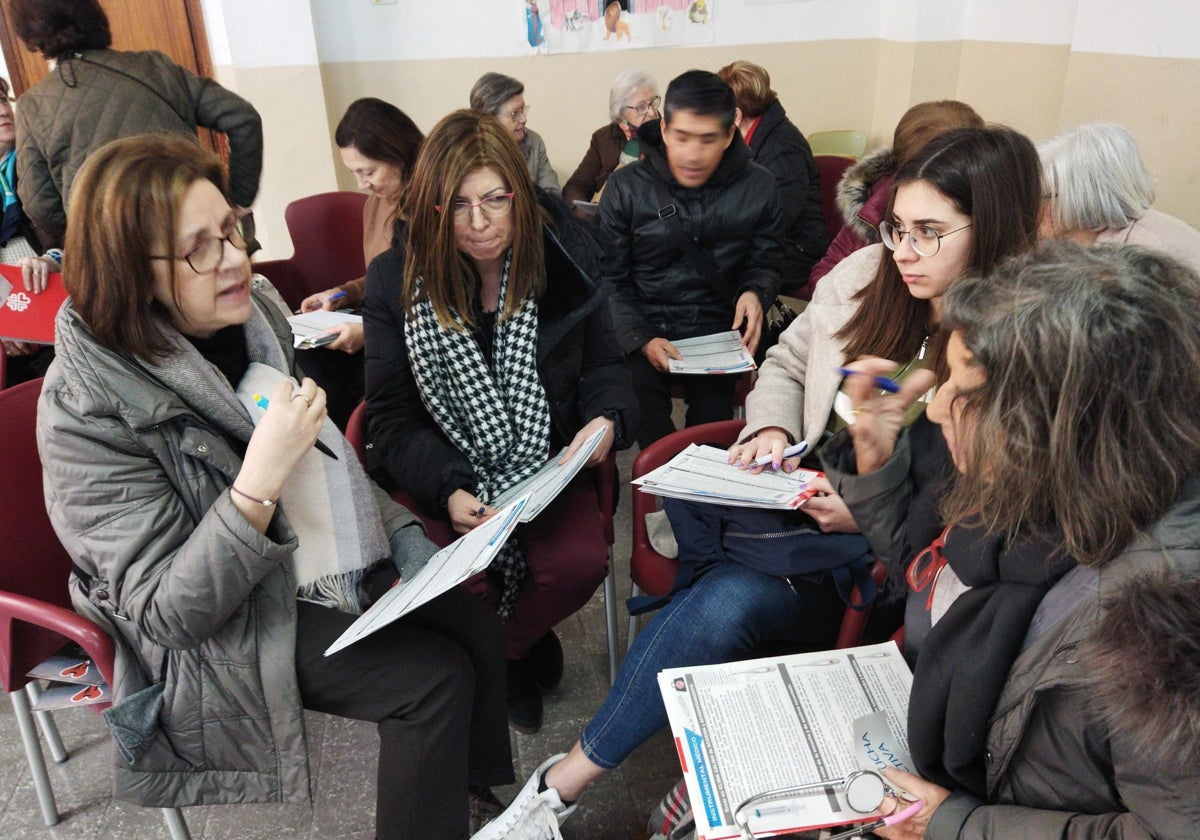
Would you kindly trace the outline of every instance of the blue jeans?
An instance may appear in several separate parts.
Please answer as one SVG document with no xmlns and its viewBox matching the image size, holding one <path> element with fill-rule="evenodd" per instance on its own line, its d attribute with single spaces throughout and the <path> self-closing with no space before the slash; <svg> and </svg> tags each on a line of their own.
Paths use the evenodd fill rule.
<svg viewBox="0 0 1200 840">
<path fill-rule="evenodd" d="M 601 768 L 614 769 L 634 750 L 668 723 L 657 682 L 658 671 L 667 668 L 723 663 L 746 658 L 766 642 L 789 642 L 811 651 L 830 647 L 835 641 L 844 607 L 828 574 L 815 575 L 812 582 L 798 582 L 794 588 L 786 579 L 759 572 L 737 563 L 725 561 L 703 575 L 688 588 L 680 591 L 648 623 L 623 661 L 614 684 L 597 713 L 584 728 L 580 741 L 585 755 Z"/>
</svg>

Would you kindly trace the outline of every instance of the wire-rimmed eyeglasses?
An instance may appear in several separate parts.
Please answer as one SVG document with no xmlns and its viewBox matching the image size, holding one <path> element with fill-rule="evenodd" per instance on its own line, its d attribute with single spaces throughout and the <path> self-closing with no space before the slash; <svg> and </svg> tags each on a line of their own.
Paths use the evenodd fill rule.
<svg viewBox="0 0 1200 840">
<path fill-rule="evenodd" d="M 926 225 L 918 225 L 909 230 L 901 229 L 891 222 L 884 220 L 878 226 L 884 246 L 895 252 L 901 245 L 907 236 L 914 251 L 919 255 L 925 257 L 931 257 L 939 253 L 941 240 L 950 235 L 971 227 L 971 223 L 943 234 Z"/>
<path fill-rule="evenodd" d="M 252 212 L 248 209 L 241 208 L 232 212 L 231 218 L 221 230 L 221 236 L 210 236 L 200 239 L 184 253 L 176 255 L 150 255 L 151 260 L 184 260 L 196 274 L 205 274 L 217 269 L 224 254 L 224 246 L 226 242 L 243 252 L 247 246 L 241 222 Z"/>
</svg>

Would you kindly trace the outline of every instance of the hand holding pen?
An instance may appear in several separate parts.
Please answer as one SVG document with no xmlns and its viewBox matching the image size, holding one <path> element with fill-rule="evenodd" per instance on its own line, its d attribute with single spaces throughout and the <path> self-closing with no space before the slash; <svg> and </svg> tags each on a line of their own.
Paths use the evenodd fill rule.
<svg viewBox="0 0 1200 840">
<path fill-rule="evenodd" d="M 496 513 L 497 509 L 485 504 L 472 493 L 460 488 L 452 493 L 447 500 L 447 512 L 454 530 L 460 534 L 464 534 L 491 518 Z"/>
<path fill-rule="evenodd" d="M 879 469 L 891 458 L 899 435 L 905 424 L 905 416 L 911 405 L 934 385 L 934 373 L 927 370 L 914 370 L 899 383 L 885 375 L 900 367 L 894 362 L 874 357 L 865 357 L 839 369 L 843 379 L 842 390 L 851 400 L 854 422 L 849 427 L 849 433 L 853 440 L 858 474 L 863 475 Z"/>
<path fill-rule="evenodd" d="M 347 296 L 344 290 L 335 288 L 310 295 L 302 301 L 300 308 L 301 313 L 311 312 L 320 309 L 331 311 L 341 308 L 342 302 Z"/>
<path fill-rule="evenodd" d="M 326 445 L 318 439 L 313 444 L 316 449 L 334 460 L 338 460 L 337 455 Z M 254 394 L 253 397 L 255 403 L 265 411 L 270 408 L 270 400 L 260 394 Z M 301 392 L 298 392 L 292 395 L 292 400 L 303 399 L 310 399 Z M 324 392 L 321 390 L 322 404 L 322 408 L 324 408 Z M 312 401 L 309 400 L 309 407 L 312 408 Z"/>
</svg>

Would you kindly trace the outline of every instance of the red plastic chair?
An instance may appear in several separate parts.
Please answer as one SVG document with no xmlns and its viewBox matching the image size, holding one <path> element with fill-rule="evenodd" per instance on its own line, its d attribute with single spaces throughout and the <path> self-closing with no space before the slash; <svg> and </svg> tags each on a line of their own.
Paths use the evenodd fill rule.
<svg viewBox="0 0 1200 840">
<path fill-rule="evenodd" d="M 854 158 L 835 155 L 815 155 L 814 159 L 819 173 L 822 208 L 828 231 L 831 238 L 836 236 L 845 223 L 836 205 L 837 187 L 845 171 L 856 162 Z"/>
<path fill-rule="evenodd" d="M 72 610 L 68 589 L 72 561 L 55 534 L 47 516 L 35 432 L 36 410 L 42 383 L 40 378 L 0 391 L 0 482 L 10 490 L 0 511 L 0 623 L 0 677 L 12 703 L 46 826 L 58 823 L 57 808 L 34 724 L 35 714 L 57 764 L 69 758 L 49 712 L 30 713 L 30 701 L 36 698 L 36 683 L 25 674 L 71 640 L 79 644 L 92 659 L 106 682 L 112 684 L 114 669 L 114 643 L 102 628 Z M 184 840 L 190 835 L 179 809 L 163 809 L 173 838 Z M 105 705 L 90 707 L 99 712 Z"/>
<path fill-rule="evenodd" d="M 308 196 L 289 203 L 285 210 L 285 220 L 295 253 L 288 259 L 255 263 L 253 269 L 267 277 L 278 290 L 292 309 L 296 311 L 305 297 L 365 275 L 363 249 L 363 209 L 367 195 L 359 192 L 335 191 Z"/>
<path fill-rule="evenodd" d="M 615 581 L 615 565 L 613 561 L 613 546 L 615 542 L 615 530 L 613 522 L 619 488 L 615 453 L 610 451 L 609 456 L 592 470 L 602 521 L 602 526 L 608 554 L 608 571 L 604 583 L 606 628 L 610 676 L 610 684 L 614 681 L 619 663 L 617 624 L 617 603 Z M 443 546 L 457 538 L 443 518 L 423 513 L 412 497 L 402 491 L 394 491 L 391 497 L 420 516 L 432 541 Z M 362 401 L 353 412 L 348 421 L 345 435 L 364 466 L 367 446 L 366 403 Z"/>
<path fill-rule="evenodd" d="M 640 594 L 663 595 L 669 592 L 674 582 L 679 562 L 657 552 L 650 544 L 646 527 L 646 515 L 658 510 L 658 497 L 643 491 L 640 486 L 632 485 L 632 538 L 630 568 L 634 597 Z M 640 452 L 633 464 L 631 476 L 635 479 L 663 465 L 692 443 L 728 447 L 736 441 L 745 424 L 744 419 L 726 421 L 689 427 L 662 438 Z M 868 605 L 858 610 L 848 606 L 844 612 L 836 643 L 837 648 L 852 647 L 860 643 L 872 608 Z M 876 560 L 871 570 L 877 586 L 882 586 L 886 573 L 883 564 Z M 628 645 L 632 645 L 638 629 L 638 616 L 629 616 Z M 856 586 L 851 593 L 851 600 L 857 604 L 862 602 Z"/>
</svg>

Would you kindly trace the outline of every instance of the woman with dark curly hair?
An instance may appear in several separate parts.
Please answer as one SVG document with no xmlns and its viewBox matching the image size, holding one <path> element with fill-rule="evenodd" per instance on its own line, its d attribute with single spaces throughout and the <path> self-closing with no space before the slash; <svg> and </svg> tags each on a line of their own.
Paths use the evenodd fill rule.
<svg viewBox="0 0 1200 840">
<path fill-rule="evenodd" d="M 112 51 L 109 20 L 97 0 L 14 0 L 8 5 L 15 32 L 28 48 L 55 63 L 54 71 L 23 94 L 17 118 L 17 173 L 22 204 L 44 244 L 61 247 L 65 233 L 67 204 L 72 181 L 87 155 L 110 140 L 145 133 L 173 133 L 195 138 L 198 125 L 227 135 L 230 148 L 230 195 L 236 206 L 249 207 L 257 194 L 262 163 L 262 133 L 260 116 L 251 104 L 209 79 L 195 76 L 158 51 Z M 243 221 L 252 254 L 255 247 L 251 217 Z"/>
</svg>

